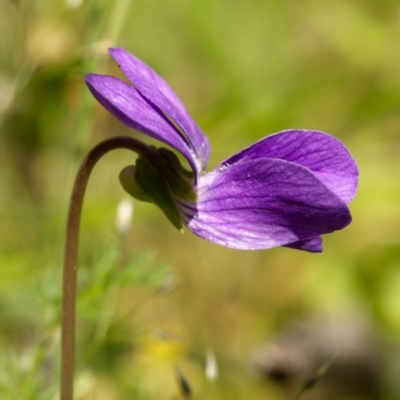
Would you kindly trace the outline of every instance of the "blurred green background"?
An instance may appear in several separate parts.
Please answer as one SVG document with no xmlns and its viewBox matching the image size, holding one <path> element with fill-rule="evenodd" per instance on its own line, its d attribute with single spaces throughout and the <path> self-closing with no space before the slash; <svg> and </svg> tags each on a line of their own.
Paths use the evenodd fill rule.
<svg viewBox="0 0 400 400">
<path fill-rule="evenodd" d="M 132 155 L 124 150 L 109 154 L 97 165 L 89 185 L 82 219 L 76 399 L 184 399 L 177 371 L 189 382 L 194 399 L 293 399 L 293 395 L 279 385 L 257 379 L 249 366 L 250 356 L 261 342 L 274 339 L 288 322 L 317 315 L 334 320 L 368 321 L 368 328 L 396 349 L 400 330 L 400 183 L 399 178 L 400 126 L 400 6 L 397 0 L 280 1 L 276 0 L 175 0 L 163 1 L 118 0 L 0 0 L 0 214 L 0 399 L 56 399 L 59 370 L 59 314 L 63 241 L 69 195 L 78 164 L 87 151 L 101 139 L 114 135 L 135 134 L 102 110 L 86 89 L 82 78 L 88 71 L 122 76 L 107 54 L 107 46 L 121 46 L 140 57 L 169 82 L 210 140 L 212 152 L 208 170 L 233 153 L 268 134 L 291 128 L 316 129 L 329 132 L 343 141 L 357 161 L 360 171 L 359 191 L 350 206 L 354 221 L 348 228 L 324 238 L 324 253 L 315 255 L 283 248 L 253 252 L 233 251 L 201 240 L 187 231 L 181 236 L 155 207 L 135 202 L 131 231 L 119 234 L 114 221 L 118 204 L 126 197 L 117 179 L 119 171 L 132 162 Z M 203 369 L 206 351 L 216 354 L 220 374 L 214 383 L 206 379 Z M 383 372 L 382 399 L 399 399 L 400 384 L 394 384 L 390 372 Z M 394 351 L 387 363 L 400 365 Z M 312 398 L 312 390 L 303 397 Z"/>
</svg>

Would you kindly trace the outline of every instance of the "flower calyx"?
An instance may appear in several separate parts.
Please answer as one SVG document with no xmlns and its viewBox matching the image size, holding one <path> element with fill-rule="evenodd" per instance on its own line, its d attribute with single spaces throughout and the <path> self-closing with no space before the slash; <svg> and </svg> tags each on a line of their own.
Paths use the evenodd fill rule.
<svg viewBox="0 0 400 400">
<path fill-rule="evenodd" d="M 147 156 L 139 155 L 136 161 L 136 165 L 130 165 L 126 167 L 121 171 L 119 176 L 120 182 L 124 190 L 134 198 L 138 200 L 148 202 L 157 205 L 170 221 L 178 230 L 183 231 L 183 225 L 177 206 L 176 199 L 191 202 L 196 202 L 197 196 L 193 184 L 193 173 L 185 169 L 181 164 L 177 156 L 171 151 L 165 148 L 156 148 L 151 146 L 153 151 L 151 156 Z"/>
</svg>

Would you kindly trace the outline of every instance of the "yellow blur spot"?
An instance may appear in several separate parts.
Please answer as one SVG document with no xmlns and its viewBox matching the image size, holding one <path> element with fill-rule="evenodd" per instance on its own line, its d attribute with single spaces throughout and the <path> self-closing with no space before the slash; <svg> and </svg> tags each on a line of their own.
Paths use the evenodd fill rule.
<svg viewBox="0 0 400 400">
<path fill-rule="evenodd" d="M 173 363 L 182 357 L 186 352 L 186 346 L 183 340 L 178 335 L 164 331 L 155 331 L 143 337 L 140 344 L 140 353 L 144 356 L 155 360 Z"/>
</svg>

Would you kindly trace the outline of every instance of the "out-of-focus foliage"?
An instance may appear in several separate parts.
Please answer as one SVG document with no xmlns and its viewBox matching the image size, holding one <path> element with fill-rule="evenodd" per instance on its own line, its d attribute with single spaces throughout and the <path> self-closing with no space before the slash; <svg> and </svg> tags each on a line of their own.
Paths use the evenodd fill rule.
<svg viewBox="0 0 400 400">
<path fill-rule="evenodd" d="M 248 370 L 249 356 L 261 341 L 272 338 L 286 322 L 316 314 L 336 318 L 356 316 L 368 321 L 382 341 L 397 349 L 400 332 L 400 72 L 400 6 L 397 0 L 280 1 L 210 0 L 131 1 L 127 0 L 1 0 L 0 5 L 0 292 L 0 399 L 55 399 L 58 390 L 60 274 L 67 205 L 74 174 L 82 157 L 98 140 L 118 134 L 136 134 L 121 125 L 97 105 L 84 85 L 83 76 L 87 71 L 122 76 L 105 52 L 108 46 L 122 46 L 147 62 L 170 83 L 209 138 L 212 146 L 211 168 L 229 155 L 267 134 L 290 128 L 310 128 L 326 131 L 342 139 L 356 159 L 360 170 L 359 191 L 351 206 L 354 221 L 349 228 L 325 238 L 325 251 L 319 256 L 282 248 L 261 252 L 238 252 L 206 243 L 188 233 L 179 234 L 155 207 L 136 203 L 132 230 L 121 236 L 114 231 L 114 213 L 123 194 L 117 179 L 120 168 L 132 163 L 132 155 L 123 151 L 108 155 L 97 165 L 89 185 L 82 219 L 80 270 L 80 296 L 78 300 L 77 399 L 183 399 L 182 376 L 196 399 L 286 399 L 285 394 L 275 384 L 258 382 Z M 400 364 L 392 351 L 383 374 L 382 399 L 396 400 L 400 389 L 391 373 Z M 219 379 L 208 383 L 202 368 L 207 349 L 214 349 L 219 365 Z"/>
</svg>

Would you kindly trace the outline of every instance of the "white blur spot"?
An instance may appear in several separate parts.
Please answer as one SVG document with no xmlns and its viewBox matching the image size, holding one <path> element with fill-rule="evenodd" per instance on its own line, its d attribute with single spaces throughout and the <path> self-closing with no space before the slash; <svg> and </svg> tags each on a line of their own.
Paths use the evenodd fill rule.
<svg viewBox="0 0 400 400">
<path fill-rule="evenodd" d="M 76 9 L 80 7 L 83 2 L 83 0 L 66 0 L 65 2 L 67 7 L 72 9 Z"/>
<path fill-rule="evenodd" d="M 130 231 L 133 212 L 133 201 L 126 199 L 122 199 L 119 203 L 117 208 L 116 219 L 115 223 L 116 225 L 117 232 L 122 235 L 126 235 Z"/>
<path fill-rule="evenodd" d="M 218 377 L 218 368 L 217 361 L 215 355 L 215 354 L 212 350 L 208 349 L 206 352 L 205 365 L 205 374 L 206 378 L 210 381 L 215 381 Z"/>
</svg>

